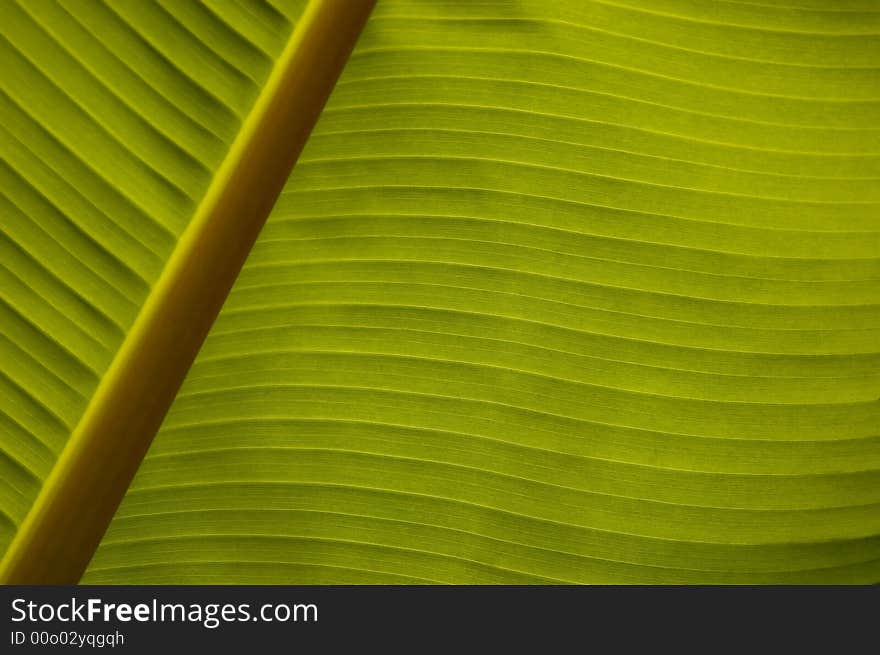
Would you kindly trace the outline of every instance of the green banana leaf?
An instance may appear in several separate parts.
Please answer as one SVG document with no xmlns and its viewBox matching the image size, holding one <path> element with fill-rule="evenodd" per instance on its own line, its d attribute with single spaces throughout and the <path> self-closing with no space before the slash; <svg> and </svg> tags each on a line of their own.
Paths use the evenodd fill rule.
<svg viewBox="0 0 880 655">
<path fill-rule="evenodd" d="M 89 583 L 859 583 L 880 581 L 880 10 L 871 1 L 781 0 L 703 3 L 696 0 L 496 1 L 379 0 L 312 135 L 82 580 Z M 69 4 L 3 5 L 8 68 L 3 120 L 4 263 L 0 421 L 4 544 L 11 540 L 220 162 L 284 42 L 297 11 L 259 33 L 267 39 L 260 57 L 217 26 L 202 4 Z M 249 95 L 233 84 L 219 60 L 247 72 Z M 79 69 L 100 56 L 101 85 Z M 171 13 L 189 39 L 173 39 L 166 20 Z M 97 32 L 106 51 L 75 45 Z M 176 45 L 145 48 L 146 34 Z M 76 22 L 59 20 L 60 9 L 82 13 Z M 210 12 L 232 11 L 233 3 L 214 2 Z"/>
<path fill-rule="evenodd" d="M 0 199 L 2 203 L 0 331 L 0 435 L 0 551 L 5 550 L 121 345 L 176 244 L 194 215 L 290 34 L 303 2 L 282 3 L 251 14 L 230 3 L 50 1 L 19 2 L 0 2 L 0 82 Z"/>
</svg>

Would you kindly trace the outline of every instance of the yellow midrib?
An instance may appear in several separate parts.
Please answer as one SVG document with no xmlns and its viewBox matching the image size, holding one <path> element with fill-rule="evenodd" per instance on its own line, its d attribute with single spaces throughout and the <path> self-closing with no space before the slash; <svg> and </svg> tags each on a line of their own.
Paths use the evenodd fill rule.
<svg viewBox="0 0 880 655">
<path fill-rule="evenodd" d="M 249 114 L 133 324 L 0 563 L 0 584 L 68 584 L 78 582 L 127 488 L 290 171 L 341 70 L 375 0 L 310 0 Z"/>
</svg>

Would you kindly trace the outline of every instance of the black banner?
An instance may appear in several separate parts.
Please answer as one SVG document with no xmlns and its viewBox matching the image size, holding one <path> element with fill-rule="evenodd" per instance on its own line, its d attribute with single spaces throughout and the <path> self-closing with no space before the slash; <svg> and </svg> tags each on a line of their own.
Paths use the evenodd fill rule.
<svg viewBox="0 0 880 655">
<path fill-rule="evenodd" d="M 636 647 L 654 650 L 692 646 L 707 648 L 736 645 L 747 648 L 803 644 L 836 652 L 856 652 L 876 646 L 880 632 L 880 590 L 876 587 L 376 587 L 206 586 L 20 587 L 1 587 L 5 630 L 0 653 L 109 650 L 137 653 L 218 652 L 335 652 L 346 649 L 418 652 L 449 648 L 461 653 L 491 645 L 491 652 L 510 647 L 546 652 L 569 651 L 621 652 Z"/>
</svg>

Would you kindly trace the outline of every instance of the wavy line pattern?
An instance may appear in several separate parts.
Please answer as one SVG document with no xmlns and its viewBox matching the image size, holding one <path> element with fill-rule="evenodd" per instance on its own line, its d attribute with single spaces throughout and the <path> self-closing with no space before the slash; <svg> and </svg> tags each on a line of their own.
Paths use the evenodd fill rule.
<svg viewBox="0 0 880 655">
<path fill-rule="evenodd" d="M 836 583 L 880 581 L 880 79 L 880 14 L 871 2 L 701 3 L 692 0 L 499 3 L 380 1 L 302 157 L 88 571 L 87 582 L 492 583 Z"/>
<path fill-rule="evenodd" d="M 301 12 L 303 2 L 154 2 L 106 2 L 102 0 L 10 1 L 0 4 L 0 203 L 0 542 L 0 552 L 5 551 L 79 419 L 227 153 Z"/>
</svg>

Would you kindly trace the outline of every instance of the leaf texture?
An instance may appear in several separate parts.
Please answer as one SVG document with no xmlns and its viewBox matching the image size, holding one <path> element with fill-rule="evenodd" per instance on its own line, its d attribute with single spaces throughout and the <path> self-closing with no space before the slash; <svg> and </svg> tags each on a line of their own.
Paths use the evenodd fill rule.
<svg viewBox="0 0 880 655">
<path fill-rule="evenodd" d="M 93 583 L 248 582 L 298 583 L 429 582 L 456 583 L 843 583 L 880 581 L 880 74 L 880 14 L 874 2 L 775 1 L 762 3 L 661 0 L 479 2 L 380 1 L 330 102 L 84 578 Z"/>
<path fill-rule="evenodd" d="M 0 59 L 3 63 L 0 93 L 0 277 L 0 553 L 6 550 L 91 402 L 190 222 L 198 212 L 293 31 L 305 1 L 193 3 L 75 0 L 0 3 Z"/>
</svg>

